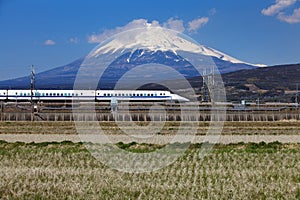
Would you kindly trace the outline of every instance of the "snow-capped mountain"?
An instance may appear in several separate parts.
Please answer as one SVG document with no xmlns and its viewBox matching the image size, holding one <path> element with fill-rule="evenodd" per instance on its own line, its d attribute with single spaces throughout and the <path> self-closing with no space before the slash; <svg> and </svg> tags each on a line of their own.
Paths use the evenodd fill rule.
<svg viewBox="0 0 300 200">
<path fill-rule="evenodd" d="M 241 61 L 226 54 L 212 48 L 201 45 L 194 41 L 190 38 L 187 38 L 179 33 L 175 32 L 159 27 L 147 27 L 149 28 L 138 29 L 132 30 L 122 34 L 114 37 L 109 41 L 102 45 L 92 53 L 92 56 L 97 56 L 98 54 L 113 53 L 119 50 L 124 51 L 127 49 L 134 51 L 138 49 L 143 49 L 154 52 L 159 51 L 166 52 L 170 51 L 177 55 L 179 51 L 183 51 L 201 54 L 202 55 L 215 58 L 233 63 L 237 63 L 250 65 L 260 67 L 264 67 L 267 65 L 259 64 L 252 64 Z"/>
<path fill-rule="evenodd" d="M 149 29 L 137 30 L 116 36 L 98 46 L 84 59 L 80 59 L 65 66 L 55 68 L 51 70 L 40 73 L 36 75 L 36 88 L 54 88 L 69 89 L 73 88 L 77 73 L 80 68 L 82 63 L 89 58 L 96 58 L 102 55 L 109 54 L 117 55 L 102 75 L 97 88 L 108 89 L 113 88 L 118 80 L 127 72 L 141 65 L 154 63 L 169 66 L 173 68 L 187 79 L 201 75 L 193 66 L 190 62 L 181 56 L 181 52 L 189 52 L 194 54 L 198 54 L 210 60 L 218 69 L 221 74 L 235 71 L 243 69 L 253 69 L 263 65 L 255 65 L 243 62 L 214 49 L 200 45 L 188 38 L 179 37 L 177 32 L 167 31 L 161 28 Z M 29 76 L 0 82 L 0 88 L 29 88 L 30 83 Z M 160 70 L 156 71 L 154 69 L 153 75 L 162 81 L 169 80 L 173 78 L 166 72 Z M 133 79 L 135 81 L 139 78 L 144 79 L 138 76 Z M 90 74 L 95 73 L 92 69 Z M 89 88 L 87 83 L 86 87 Z"/>
</svg>

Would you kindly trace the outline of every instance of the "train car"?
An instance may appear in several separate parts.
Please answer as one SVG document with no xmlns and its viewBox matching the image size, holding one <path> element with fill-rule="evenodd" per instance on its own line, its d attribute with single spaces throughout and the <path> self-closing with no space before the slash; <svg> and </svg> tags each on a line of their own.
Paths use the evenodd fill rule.
<svg viewBox="0 0 300 200">
<path fill-rule="evenodd" d="M 189 100 L 176 94 L 172 94 L 171 92 L 167 91 L 161 91 L 155 90 L 151 91 L 143 90 L 97 90 L 96 93 L 96 100 L 101 101 L 111 101 L 112 98 L 117 100 L 120 101 L 173 101 L 184 102 L 189 101 Z"/>
<path fill-rule="evenodd" d="M 83 100 L 94 100 L 95 98 L 95 91 L 91 90 L 33 90 L 32 100 L 37 101 L 69 101 L 78 99 Z M 8 90 L 8 92 L 7 99 L 13 101 L 27 101 L 31 100 L 31 90 Z"/>
<path fill-rule="evenodd" d="M 101 101 L 109 101 L 113 98 L 118 100 L 119 101 L 162 101 L 171 100 L 172 96 L 170 92 L 168 91 L 155 91 L 137 90 L 97 90 L 96 93 L 96 100 Z"/>
</svg>

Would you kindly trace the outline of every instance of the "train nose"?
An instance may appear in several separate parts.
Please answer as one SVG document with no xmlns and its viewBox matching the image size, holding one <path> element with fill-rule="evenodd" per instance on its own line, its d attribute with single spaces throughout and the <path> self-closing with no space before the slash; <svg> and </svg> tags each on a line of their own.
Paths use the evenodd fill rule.
<svg viewBox="0 0 300 200">
<path fill-rule="evenodd" d="M 176 94 L 172 94 L 175 96 L 173 98 L 178 101 L 181 102 L 189 102 L 190 100 L 186 98 Z"/>
</svg>

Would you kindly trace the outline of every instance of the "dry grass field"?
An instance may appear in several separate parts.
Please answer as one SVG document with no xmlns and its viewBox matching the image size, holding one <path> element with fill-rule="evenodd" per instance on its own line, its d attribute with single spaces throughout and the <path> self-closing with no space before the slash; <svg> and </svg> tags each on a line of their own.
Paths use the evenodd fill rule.
<svg viewBox="0 0 300 200">
<path fill-rule="evenodd" d="M 216 145 L 211 153 L 204 157 L 199 156 L 200 149 L 197 144 L 190 147 L 184 155 L 171 165 L 155 172 L 136 174 L 120 172 L 107 167 L 92 157 L 82 144 L 69 142 L 29 144 L 21 143 L 8 143 L 1 141 L 0 146 L 0 199 L 300 199 L 300 144 L 262 143 L 256 144 L 252 143 L 248 144 Z M 154 150 L 157 146 L 133 143 L 129 144 L 118 143 L 120 147 L 126 150 L 140 152 Z"/>
<path fill-rule="evenodd" d="M 274 122 L 225 122 L 223 128 L 222 135 L 298 135 L 300 132 L 300 121 L 276 121 Z M 0 134 L 77 134 L 76 127 L 74 122 L 6 122 L 2 121 L 0 124 Z M 99 126 L 108 134 L 122 134 L 121 130 L 116 123 L 112 122 L 99 122 Z M 178 130 L 181 122 L 166 122 L 162 130 L 158 134 L 164 135 L 175 134 Z M 183 122 L 187 130 L 189 126 L 198 126 L 197 135 L 205 135 L 207 130 L 209 126 L 209 122 L 199 122 L 198 124 L 194 122 Z M 144 126 L 148 125 L 148 122 L 139 122 L 135 123 L 135 126 L 131 125 L 127 122 L 118 122 L 126 129 L 130 131 L 138 130 L 137 126 Z M 88 127 L 93 128 L 93 124 L 89 125 L 89 122 L 81 122 Z"/>
</svg>

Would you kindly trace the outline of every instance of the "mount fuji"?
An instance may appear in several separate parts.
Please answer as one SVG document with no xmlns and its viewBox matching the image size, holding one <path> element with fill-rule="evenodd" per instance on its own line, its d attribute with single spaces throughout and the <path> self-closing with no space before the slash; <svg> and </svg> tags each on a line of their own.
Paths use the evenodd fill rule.
<svg viewBox="0 0 300 200">
<path fill-rule="evenodd" d="M 39 89 L 72 89 L 78 72 L 83 62 L 91 57 L 96 58 L 102 55 L 109 55 L 114 54 L 118 55 L 110 64 L 101 77 L 98 86 L 101 89 L 109 89 L 113 88 L 118 80 L 127 72 L 140 65 L 154 63 L 169 66 L 176 70 L 186 78 L 191 78 L 199 76 L 199 73 L 188 60 L 182 57 L 179 52 L 189 52 L 200 55 L 211 60 L 222 74 L 244 69 L 252 69 L 260 67 L 265 67 L 265 65 L 261 65 L 246 63 L 225 54 L 212 48 L 196 44 L 191 40 L 180 37 L 162 29 L 157 28 L 144 31 L 139 30 L 138 34 L 127 34 L 116 37 L 100 45 L 91 52 L 88 56 L 79 59 L 67 65 L 59 67 L 43 72 L 36 74 L 35 80 L 36 84 L 35 87 Z M 20 78 L 3 81 L 0 81 L 0 88 L 5 89 L 28 89 L 30 86 L 30 77 L 26 76 Z M 166 74 L 157 72 L 161 77 L 160 81 L 169 80 Z"/>
</svg>

